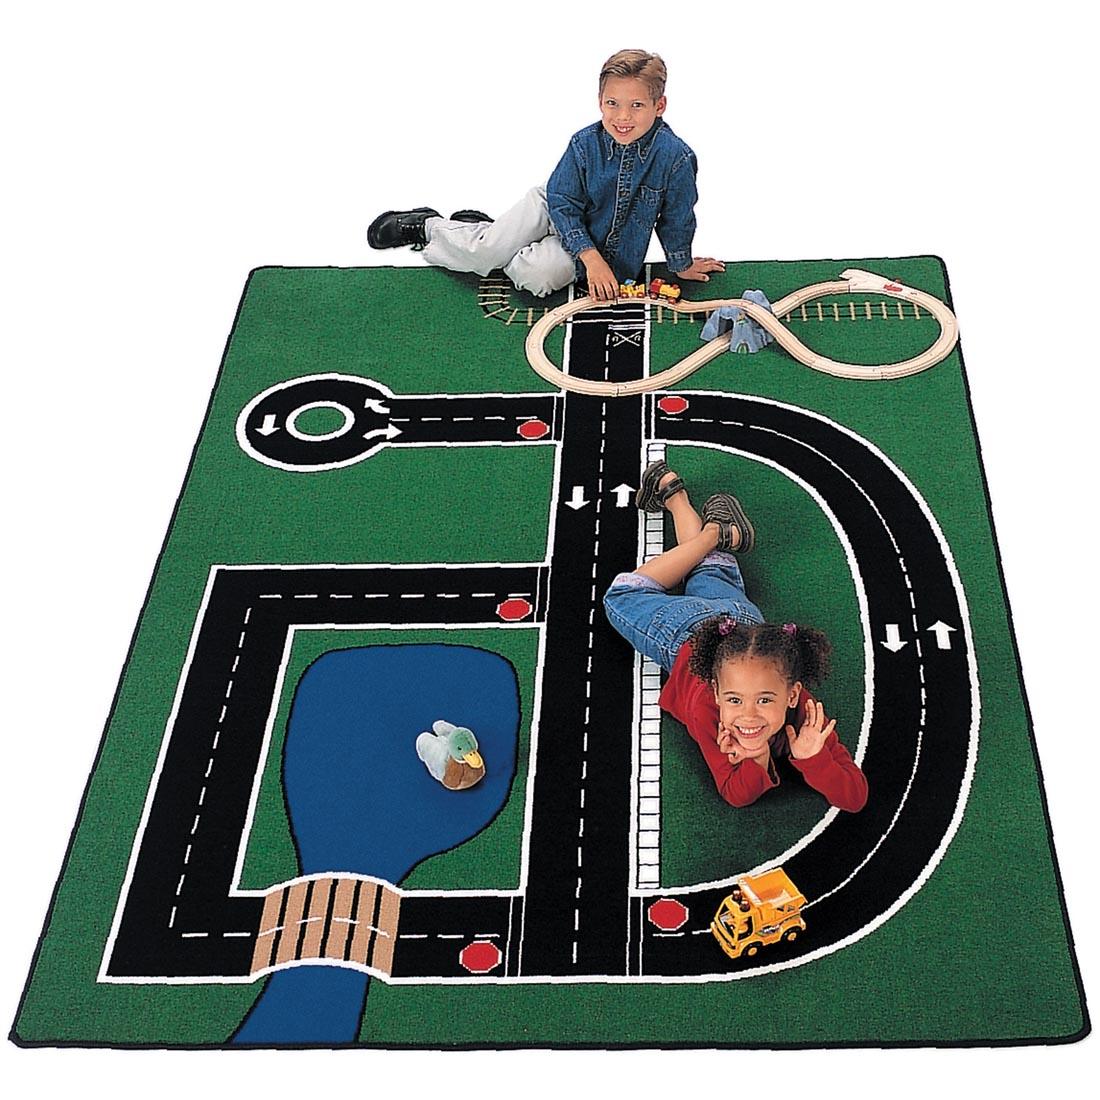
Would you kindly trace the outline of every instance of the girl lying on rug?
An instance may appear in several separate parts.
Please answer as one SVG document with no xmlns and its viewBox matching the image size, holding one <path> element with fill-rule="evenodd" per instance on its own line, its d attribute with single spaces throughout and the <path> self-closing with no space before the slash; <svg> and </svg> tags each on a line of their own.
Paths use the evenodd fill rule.
<svg viewBox="0 0 1100 1100">
<path fill-rule="evenodd" d="M 867 801 L 867 781 L 834 731 L 835 720 L 827 720 L 821 703 L 804 688 L 818 685 L 828 674 L 831 645 L 822 631 L 794 624 L 765 624 L 760 610 L 749 600 L 734 552 L 748 553 L 755 541 L 754 529 L 736 497 L 722 492 L 709 498 L 697 513 L 682 481 L 662 460 L 647 467 L 637 497 L 638 507 L 651 512 L 668 511 L 673 517 L 678 545 L 630 572 L 617 575 L 603 599 L 609 622 L 637 650 L 670 673 L 659 699 L 660 706 L 684 724 L 700 748 L 723 798 L 732 805 L 744 807 L 781 782 L 775 762 L 787 760 L 809 785 L 822 793 L 831 805 L 850 812 L 861 810 Z M 683 581 L 683 596 L 669 593 Z"/>
</svg>

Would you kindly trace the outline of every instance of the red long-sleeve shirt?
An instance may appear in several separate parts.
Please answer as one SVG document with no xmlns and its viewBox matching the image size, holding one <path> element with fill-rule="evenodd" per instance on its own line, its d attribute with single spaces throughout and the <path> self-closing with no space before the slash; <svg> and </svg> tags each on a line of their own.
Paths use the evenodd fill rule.
<svg viewBox="0 0 1100 1100">
<path fill-rule="evenodd" d="M 688 642 L 679 650 L 671 672 L 659 698 L 659 705 L 684 725 L 701 750 L 722 797 L 733 806 L 746 806 L 780 783 L 773 757 L 786 756 L 809 785 L 824 795 L 831 805 L 850 812 L 861 810 L 867 801 L 868 786 L 866 778 L 834 731 L 818 753 L 807 759 L 791 758 L 786 731 L 782 729 L 770 739 L 771 753 L 767 770 L 750 759 L 733 765 L 717 745 L 719 710 L 711 686 L 692 674 L 688 666 L 692 647 Z M 805 719 L 805 709 L 812 696 L 803 689 L 797 706 L 787 712 L 787 721 L 797 732 Z"/>
</svg>

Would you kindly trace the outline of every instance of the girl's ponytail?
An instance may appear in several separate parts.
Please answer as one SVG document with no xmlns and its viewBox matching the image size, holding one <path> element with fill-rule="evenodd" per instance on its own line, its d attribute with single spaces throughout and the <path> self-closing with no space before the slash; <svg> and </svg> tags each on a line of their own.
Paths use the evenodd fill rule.
<svg viewBox="0 0 1100 1100">
<path fill-rule="evenodd" d="M 714 679 L 714 671 L 716 664 L 743 651 L 747 647 L 748 639 L 742 627 L 739 632 L 737 621 L 729 616 L 719 616 L 705 621 L 698 625 L 692 635 L 692 653 L 689 663 L 690 671 L 699 678 L 708 682 Z"/>
<path fill-rule="evenodd" d="M 812 627 L 797 626 L 793 635 L 797 653 L 799 667 L 791 671 L 799 673 L 792 678 L 802 681 L 810 686 L 817 686 L 830 674 L 832 645 L 824 633 Z"/>
</svg>

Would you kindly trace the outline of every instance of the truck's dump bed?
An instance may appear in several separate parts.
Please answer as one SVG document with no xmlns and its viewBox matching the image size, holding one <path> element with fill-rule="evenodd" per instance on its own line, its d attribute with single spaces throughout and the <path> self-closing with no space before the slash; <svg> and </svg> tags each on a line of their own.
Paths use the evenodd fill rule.
<svg viewBox="0 0 1100 1100">
<path fill-rule="evenodd" d="M 798 908 L 805 904 L 805 899 L 781 867 L 755 876 L 746 876 L 738 880 L 750 902 L 758 906 L 769 906 L 781 911 Z"/>
</svg>

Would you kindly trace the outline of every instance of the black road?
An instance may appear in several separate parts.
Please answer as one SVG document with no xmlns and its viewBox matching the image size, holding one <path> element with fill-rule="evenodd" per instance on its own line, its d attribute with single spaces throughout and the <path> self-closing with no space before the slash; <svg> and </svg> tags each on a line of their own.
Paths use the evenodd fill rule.
<svg viewBox="0 0 1100 1100">
<path fill-rule="evenodd" d="M 640 398 L 610 399 L 567 394 L 546 623 L 546 645 L 524 915 L 522 973 L 544 975 L 621 973 L 628 920 L 628 848 L 631 796 L 631 741 L 634 655 L 609 626 L 602 610 L 602 595 L 617 572 L 633 563 L 637 554 L 638 515 L 629 493 L 615 493 L 616 486 L 637 486 L 642 423 Z M 640 375 L 642 341 L 622 338 L 631 319 L 641 335 L 645 313 L 637 306 L 632 313 L 587 314 L 591 322 L 571 327 L 568 363 L 573 376 L 622 382 Z"/>
<path fill-rule="evenodd" d="M 504 954 L 494 978 L 703 975 L 769 966 L 838 944 L 888 914 L 920 881 L 949 837 L 965 789 L 975 712 L 964 606 L 933 524 L 898 471 L 867 443 L 815 414 L 751 398 L 677 391 L 690 405 L 677 416 L 660 412 L 659 394 L 629 398 L 558 396 L 399 398 L 363 379 L 321 375 L 276 386 L 250 403 L 237 423 L 240 444 L 262 462 L 315 470 L 362 459 L 365 446 L 516 441 L 517 426 L 537 420 L 543 427 L 519 438 L 557 440 L 562 450 L 547 568 L 516 566 L 397 568 L 214 569 L 106 967 L 112 977 L 230 976 L 248 974 L 262 899 L 229 894 L 286 635 L 295 623 L 486 622 L 502 600 L 524 593 L 546 632 L 546 658 L 534 731 L 533 783 L 524 889 L 515 895 L 404 895 L 394 977 L 464 976 L 457 949 L 474 938 L 492 937 Z M 629 879 L 634 654 L 605 621 L 600 600 L 612 577 L 638 559 L 638 515 L 630 500 L 647 439 L 728 448 L 772 462 L 813 487 L 849 537 L 865 598 L 873 668 L 866 771 L 872 796 L 860 815 L 841 814 L 783 865 L 809 899 L 809 933 L 795 944 L 770 947 L 763 960 L 727 960 L 706 930 L 725 889 L 673 892 L 690 909 L 688 924 L 669 934 L 646 919 L 651 898 L 632 895 Z M 587 315 L 568 336 L 569 370 L 574 375 L 618 381 L 640 376 L 644 343 L 642 306 Z M 328 407 L 345 425 L 330 438 L 304 437 L 296 422 L 306 407 Z"/>
<path fill-rule="evenodd" d="M 971 658 L 963 628 L 966 615 L 942 547 L 925 512 L 893 467 L 863 441 L 815 415 L 755 400 L 723 396 L 680 393 L 691 401 L 685 413 L 668 417 L 651 404 L 655 434 L 671 441 L 713 443 L 771 460 L 813 486 L 843 526 L 861 568 L 872 646 L 873 673 L 868 746 L 863 765 L 872 795 L 862 813 L 838 815 L 823 833 L 783 865 L 808 898 L 810 932 L 796 947 L 768 951 L 765 965 L 838 942 L 884 914 L 924 873 L 950 829 L 965 784 L 977 700 L 972 697 Z M 714 972 L 714 946 L 695 932 L 707 925 L 725 890 L 680 896 L 692 910 L 692 921 L 677 934 L 661 934 L 649 923 L 638 972 L 672 974 Z M 942 649 L 930 629 L 940 622 L 952 628 L 950 648 Z M 903 647 L 895 651 L 883 645 L 893 626 Z"/>
<path fill-rule="evenodd" d="M 371 456 L 384 446 L 495 443 L 520 443 L 538 440 L 556 441 L 561 438 L 560 415 L 563 399 L 553 394 L 399 397 L 373 381 L 355 376 L 332 374 L 293 379 L 266 390 L 249 403 L 238 418 L 236 431 L 239 445 L 256 460 L 289 471 L 315 472 L 354 464 Z M 302 426 L 303 415 L 312 410 L 325 409 L 333 426 L 325 433 L 310 432 Z"/>
<path fill-rule="evenodd" d="M 497 622 L 495 609 L 508 598 L 522 597 L 532 605 L 531 621 L 539 621 L 544 614 L 545 570 L 535 566 L 382 568 L 340 568 L 218 567 L 214 570 L 183 681 L 130 879 L 106 973 L 114 977 L 248 974 L 264 899 L 230 894 L 253 781 L 259 767 L 267 718 L 275 692 L 287 634 L 292 626 L 310 624 Z"/>
</svg>

